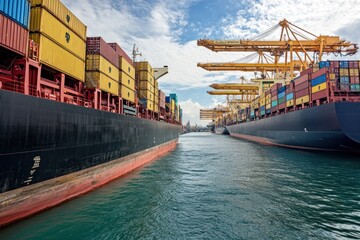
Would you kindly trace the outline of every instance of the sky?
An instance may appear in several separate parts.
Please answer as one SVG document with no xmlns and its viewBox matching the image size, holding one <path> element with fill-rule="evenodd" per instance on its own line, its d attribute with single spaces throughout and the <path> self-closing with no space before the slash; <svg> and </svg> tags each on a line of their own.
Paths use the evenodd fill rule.
<svg viewBox="0 0 360 240">
<path fill-rule="evenodd" d="M 229 40 L 250 39 L 277 24 L 284 19 L 316 35 L 337 35 L 344 39 L 356 43 L 360 43 L 360 0 L 279 0 L 275 1 L 263 0 L 121 0 L 61 0 L 87 27 L 87 36 L 101 36 L 108 42 L 118 42 L 130 57 L 135 43 L 142 55 L 136 59 L 140 61 L 149 61 L 153 67 L 169 66 L 169 73 L 163 77 L 159 79 L 159 86 L 166 94 L 177 93 L 180 105 L 183 110 L 183 124 L 190 120 L 190 124 L 206 125 L 210 121 L 200 121 L 199 112 L 201 108 L 209 108 L 225 103 L 225 97 L 216 97 L 208 95 L 206 91 L 210 90 L 209 85 L 213 83 L 239 82 L 239 78 L 243 76 L 247 79 L 254 77 L 254 73 L 234 72 L 209 72 L 196 66 L 198 62 L 234 62 L 250 53 L 215 53 L 203 47 L 197 46 L 197 39 Z M 360 55 L 357 54 L 350 59 L 360 59 Z M 328 59 L 334 59 L 334 56 L 324 56 Z"/>
</svg>

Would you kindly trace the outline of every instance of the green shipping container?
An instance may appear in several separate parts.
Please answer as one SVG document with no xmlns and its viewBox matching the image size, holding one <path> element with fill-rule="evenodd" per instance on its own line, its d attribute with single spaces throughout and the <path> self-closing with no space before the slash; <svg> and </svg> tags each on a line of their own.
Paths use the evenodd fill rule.
<svg viewBox="0 0 360 240">
<path fill-rule="evenodd" d="M 278 104 L 277 100 L 273 100 L 275 101 L 272 101 L 271 106 L 272 107 L 276 107 Z"/>
</svg>

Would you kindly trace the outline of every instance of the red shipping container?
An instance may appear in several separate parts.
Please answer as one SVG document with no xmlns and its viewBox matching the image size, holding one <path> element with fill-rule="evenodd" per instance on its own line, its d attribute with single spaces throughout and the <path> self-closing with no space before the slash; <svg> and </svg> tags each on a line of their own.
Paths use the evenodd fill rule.
<svg viewBox="0 0 360 240">
<path fill-rule="evenodd" d="M 328 96 L 328 90 L 326 89 L 315 93 L 312 93 L 312 100 L 316 100 L 320 99 L 325 98 Z"/>
<path fill-rule="evenodd" d="M 265 91 L 265 95 L 269 95 L 271 93 L 270 89 L 269 89 Z"/>
<path fill-rule="evenodd" d="M 307 81 L 305 82 L 304 82 L 296 86 L 295 89 L 296 93 L 298 91 L 300 91 L 304 89 L 309 89 L 309 82 Z"/>
<path fill-rule="evenodd" d="M 350 83 L 358 84 L 359 82 L 359 77 L 357 76 L 352 76 L 354 77 L 350 77 Z"/>
<path fill-rule="evenodd" d="M 305 70 L 300 73 L 300 77 L 302 77 L 302 76 L 311 74 L 313 69 L 312 68 L 311 66 L 310 68 L 309 68 Z"/>
<path fill-rule="evenodd" d="M 301 89 L 303 90 L 297 91 L 295 93 L 295 98 L 299 98 L 304 96 L 309 95 L 309 89 L 307 88 L 305 89 Z"/>
<path fill-rule="evenodd" d="M 129 62 L 133 67 L 134 65 L 132 59 L 128 56 L 124 50 L 116 43 L 108 43 L 115 51 L 118 55 L 126 59 L 128 63 Z"/>
<path fill-rule="evenodd" d="M 276 112 L 278 110 L 278 106 L 274 107 L 272 107 L 271 110 L 271 112 Z"/>
<path fill-rule="evenodd" d="M 313 73 L 312 72 L 311 79 L 314 79 L 328 72 L 328 69 L 327 68 L 323 68 L 321 69 L 320 69 L 317 71 Z"/>
<path fill-rule="evenodd" d="M 166 99 L 165 94 L 165 93 L 160 90 L 159 91 L 159 103 L 160 107 L 165 109 L 165 104 L 166 106 L 165 102 L 165 97 Z"/>
<path fill-rule="evenodd" d="M 349 61 L 349 68 L 358 68 L 359 67 L 358 62 L 359 61 Z"/>
<path fill-rule="evenodd" d="M 277 95 L 277 89 L 281 87 L 283 85 L 281 83 L 277 83 L 271 86 L 271 92 L 275 92 L 275 90 Z"/>
<path fill-rule="evenodd" d="M 17 53 L 23 56 L 25 56 L 26 55 L 28 39 L 29 38 L 29 34 L 28 30 L 24 28 L 20 25 L 8 18 L 1 14 L 0 15 L 0 46 L 4 47 Z"/>
<path fill-rule="evenodd" d="M 283 103 L 278 105 L 278 109 L 281 110 L 286 108 L 286 102 Z"/>
<path fill-rule="evenodd" d="M 330 68 L 339 68 L 339 61 L 330 61 Z"/>
<path fill-rule="evenodd" d="M 86 44 L 87 44 L 86 50 L 87 54 L 99 54 L 105 58 L 114 65 L 118 68 L 119 68 L 119 57 L 115 50 L 100 37 L 88 37 L 87 40 Z"/>
<path fill-rule="evenodd" d="M 272 95 L 271 100 L 272 101 L 277 100 L 278 99 L 278 95 L 276 94 L 277 95 Z"/>
<path fill-rule="evenodd" d="M 304 82 L 307 82 L 309 79 L 309 75 L 307 74 L 302 76 L 301 76 L 294 80 L 295 87 L 296 89 L 296 86 Z"/>
<path fill-rule="evenodd" d="M 290 82 L 290 83 L 286 85 L 286 94 L 288 94 L 292 92 L 294 92 L 295 86 L 293 81 Z"/>
</svg>

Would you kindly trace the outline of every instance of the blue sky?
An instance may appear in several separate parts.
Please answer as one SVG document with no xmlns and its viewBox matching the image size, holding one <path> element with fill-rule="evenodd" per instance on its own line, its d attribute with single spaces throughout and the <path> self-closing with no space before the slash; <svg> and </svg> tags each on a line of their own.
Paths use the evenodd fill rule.
<svg viewBox="0 0 360 240">
<path fill-rule="evenodd" d="M 185 123 L 189 120 L 193 123 L 204 124 L 208 123 L 199 120 L 199 108 L 213 107 L 224 102 L 224 97 L 213 97 L 206 94 L 210 84 L 216 82 L 236 82 L 242 75 L 249 79 L 253 77 L 253 73 L 231 72 L 208 72 L 196 66 L 197 62 L 230 62 L 245 56 L 243 53 L 215 53 L 196 45 L 196 40 L 201 38 L 216 39 L 240 39 L 247 38 L 262 32 L 285 18 L 291 22 L 317 35 L 339 35 L 347 40 L 360 42 L 360 9 L 360 0 L 298 0 L 294 1 L 284 0 L 271 1 L 267 0 L 157 0 L 100 0 L 61 0 L 76 16 L 88 26 L 88 36 L 101 36 L 108 42 L 118 42 L 130 56 L 134 44 L 136 44 L 143 56 L 137 60 L 148 60 L 154 67 L 169 66 L 169 74 L 159 80 L 160 86 L 166 93 L 176 92 L 184 113 L 183 119 Z"/>
</svg>

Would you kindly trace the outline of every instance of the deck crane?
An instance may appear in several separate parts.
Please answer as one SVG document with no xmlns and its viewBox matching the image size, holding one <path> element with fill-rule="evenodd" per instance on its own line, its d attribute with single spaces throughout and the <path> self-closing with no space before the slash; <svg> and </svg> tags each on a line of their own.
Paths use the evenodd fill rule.
<svg viewBox="0 0 360 240">
<path fill-rule="evenodd" d="M 274 57 L 275 70 L 278 74 L 283 68 L 284 72 L 289 72 L 292 78 L 294 70 L 297 70 L 297 63 L 300 63 L 303 69 L 307 68 L 309 64 L 313 64 L 317 61 L 321 61 L 324 53 L 330 53 L 344 55 L 352 55 L 356 53 L 358 49 L 357 44 L 343 40 L 338 36 L 316 35 L 293 24 L 284 19 L 263 33 L 252 39 L 234 40 L 215 40 L 201 39 L 197 41 L 197 46 L 203 46 L 215 52 L 257 52 L 260 56 L 267 52 Z M 281 29 L 279 40 L 260 40 L 275 32 L 279 28 Z M 258 67 L 259 72 L 260 70 L 265 69 L 263 63 L 258 62 L 258 65 L 254 63 L 254 68 Z M 222 63 L 224 64 L 218 64 L 219 71 L 230 65 Z M 280 65 L 279 60 L 282 57 L 286 60 Z M 235 66 L 232 67 L 234 68 L 238 67 L 238 70 L 242 70 L 241 66 Z M 313 53 L 313 57 L 309 56 L 311 51 Z M 295 57 L 297 57 L 298 62 L 295 62 Z M 266 68 L 269 69 L 270 65 Z"/>
</svg>

